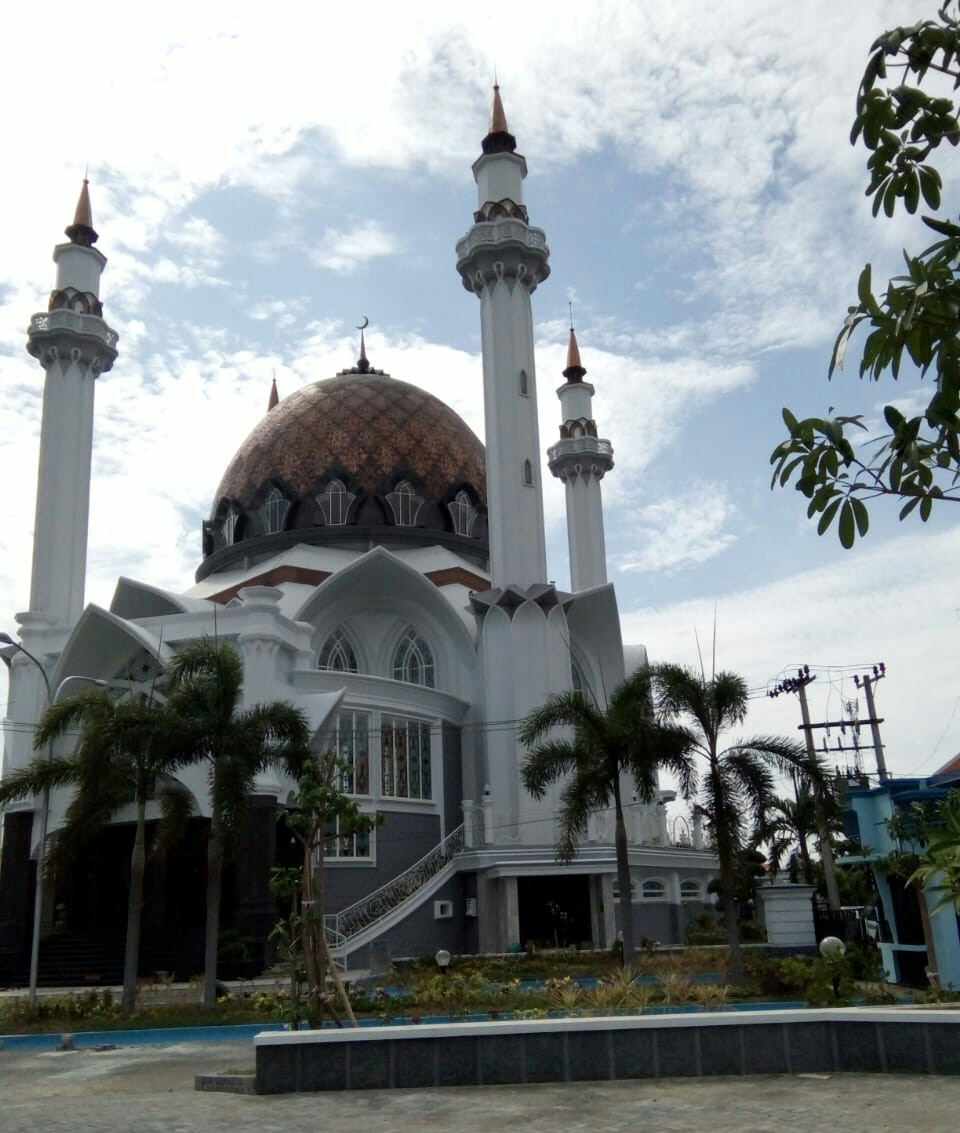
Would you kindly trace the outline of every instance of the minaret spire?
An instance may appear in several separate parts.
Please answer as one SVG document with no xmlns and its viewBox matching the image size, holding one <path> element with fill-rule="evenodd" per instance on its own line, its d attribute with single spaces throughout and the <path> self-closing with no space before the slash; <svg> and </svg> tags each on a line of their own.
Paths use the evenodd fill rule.
<svg viewBox="0 0 960 1133">
<path fill-rule="evenodd" d="M 268 412 L 276 407 L 279 403 L 280 398 L 279 397 L 275 374 L 274 372 L 268 400 Z"/>
<path fill-rule="evenodd" d="M 593 386 L 583 380 L 587 372 L 582 363 L 571 315 L 571 323 L 564 376 L 565 382 L 557 391 L 562 407 L 563 422 L 560 427 L 560 440 L 548 450 L 548 463 L 551 473 L 565 484 L 571 588 L 575 592 L 606 583 L 606 557 L 600 480 L 613 466 L 613 450 L 609 441 L 598 437 L 592 407 Z"/>
<path fill-rule="evenodd" d="M 505 152 L 512 153 L 516 150 L 516 139 L 508 130 L 507 121 L 500 94 L 499 84 L 495 81 L 493 88 L 493 96 L 487 136 L 482 140 L 482 150 L 484 154 L 501 153 Z"/>
<path fill-rule="evenodd" d="M 531 293 L 550 274 L 545 232 L 529 225 L 522 192 L 527 165 L 508 130 L 498 83 L 495 87 L 489 131 L 482 144 L 483 152 L 473 165 L 478 203 L 473 225 L 457 246 L 457 267 L 465 288 L 480 299 L 491 573 L 494 587 L 543 585 L 547 582 L 539 433 L 538 429 Z"/>
<path fill-rule="evenodd" d="M 46 618 L 52 624 L 72 625 L 81 614 L 84 601 L 94 406 L 95 378 L 111 369 L 117 354 L 117 334 L 103 321 L 99 290 L 106 259 L 93 245 L 98 236 L 93 228 L 88 183 L 85 177 L 72 224 L 66 230 L 69 241 L 55 246 L 56 282 L 46 311 L 33 316 L 29 325 L 27 349 L 45 370 L 30 605 L 30 612 Z"/>
<path fill-rule="evenodd" d="M 68 237 L 71 243 L 90 248 L 98 239 L 98 233 L 93 229 L 92 210 L 89 192 L 89 180 L 85 174 L 83 181 L 72 224 L 65 229 L 65 233 Z"/>
</svg>

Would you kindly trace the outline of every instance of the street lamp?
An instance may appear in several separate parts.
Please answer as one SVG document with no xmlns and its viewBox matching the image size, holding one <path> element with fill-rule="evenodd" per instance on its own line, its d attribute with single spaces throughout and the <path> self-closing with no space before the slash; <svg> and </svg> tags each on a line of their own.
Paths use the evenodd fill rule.
<svg viewBox="0 0 960 1133">
<path fill-rule="evenodd" d="M 43 910 L 43 876 L 45 865 L 46 846 L 50 799 L 49 787 L 44 788 L 40 817 L 40 834 L 38 846 L 28 994 L 28 1006 L 31 1013 L 36 1005 L 38 978 L 40 934 Z M 0 644 L 11 646 L 33 663 L 40 673 L 44 683 L 48 708 L 56 703 L 67 684 L 76 680 L 85 681 L 101 687 L 109 686 L 107 681 L 80 675 L 68 675 L 58 683 L 56 690 L 52 690 L 48 676 L 43 665 L 31 652 L 5 632 L 0 632 Z M 47 762 L 53 761 L 53 741 L 47 744 Z"/>
<path fill-rule="evenodd" d="M 446 949 L 439 949 L 435 955 L 435 961 L 440 969 L 443 976 L 445 977 L 451 961 L 451 954 Z"/>
</svg>

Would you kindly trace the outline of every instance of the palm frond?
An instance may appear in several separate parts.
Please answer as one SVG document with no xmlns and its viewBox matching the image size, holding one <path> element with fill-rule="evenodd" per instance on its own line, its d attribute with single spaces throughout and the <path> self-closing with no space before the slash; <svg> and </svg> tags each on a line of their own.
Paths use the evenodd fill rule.
<svg viewBox="0 0 960 1133">
<path fill-rule="evenodd" d="M 518 742 L 525 747 L 530 747 L 554 727 L 572 727 L 587 734 L 598 734 L 604 731 L 604 716 L 602 711 L 579 691 L 574 690 L 549 695 L 542 706 L 526 715 L 517 733 Z"/>
<path fill-rule="evenodd" d="M 528 751 L 521 767 L 521 780 L 526 790 L 535 798 L 540 799 L 545 795 L 548 786 L 567 775 L 577 764 L 579 749 L 572 741 L 563 739 L 544 742 Z"/>
<path fill-rule="evenodd" d="M 38 795 L 47 789 L 51 790 L 75 784 L 77 775 L 76 758 L 72 756 L 52 757 L 54 758 L 36 757 L 26 767 L 8 772 L 0 782 L 0 807 Z"/>
</svg>

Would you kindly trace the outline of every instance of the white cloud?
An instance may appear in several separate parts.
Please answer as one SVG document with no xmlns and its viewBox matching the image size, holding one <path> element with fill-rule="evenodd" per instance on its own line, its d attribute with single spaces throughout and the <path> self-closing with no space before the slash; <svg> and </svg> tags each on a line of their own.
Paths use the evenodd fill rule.
<svg viewBox="0 0 960 1133">
<path fill-rule="evenodd" d="M 396 254 L 401 249 L 395 237 L 375 221 L 367 221 L 354 228 L 346 230 L 330 229 L 325 230 L 317 246 L 307 252 L 312 263 L 319 267 L 345 274 L 354 272 L 371 260 Z"/>
<path fill-rule="evenodd" d="M 635 548 L 616 557 L 613 564 L 621 572 L 675 571 L 688 566 L 702 564 L 717 556 L 736 542 L 737 536 L 726 528 L 736 513 L 724 484 L 698 482 L 677 496 L 661 499 L 632 513 L 628 505 L 624 506 L 622 524 L 629 529 L 629 541 Z"/>
<path fill-rule="evenodd" d="M 865 545 L 832 566 L 798 572 L 758 587 L 716 593 L 655 608 L 639 607 L 623 612 L 624 640 L 645 642 L 653 661 L 669 660 L 699 665 L 693 630 L 697 629 L 708 666 L 714 611 L 718 610 L 717 667 L 740 673 L 757 692 L 744 732 L 771 731 L 798 736 L 799 712 L 791 696 L 769 701 L 764 692 L 804 663 L 823 671 L 810 693 L 813 719 L 839 719 L 844 699 L 858 696 L 851 676 L 885 660 L 888 673 L 877 692 L 888 765 L 897 772 L 932 771 L 954 753 L 957 743 L 956 730 L 937 748 L 958 693 L 953 661 L 956 656 L 960 617 L 953 573 L 942 568 L 960 554 L 960 529 L 934 535 L 921 528 L 873 546 Z M 848 756 L 833 752 L 833 760 L 844 764 Z M 840 736 L 834 731 L 828 743 L 833 748 Z M 861 697 L 861 718 L 867 714 Z"/>
</svg>

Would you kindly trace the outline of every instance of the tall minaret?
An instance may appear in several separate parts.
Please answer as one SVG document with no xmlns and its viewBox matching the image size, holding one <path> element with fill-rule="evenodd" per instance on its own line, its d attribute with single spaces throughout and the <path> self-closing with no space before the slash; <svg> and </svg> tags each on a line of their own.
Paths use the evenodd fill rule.
<svg viewBox="0 0 960 1133">
<path fill-rule="evenodd" d="M 530 226 L 523 200 L 523 181 L 527 172 L 525 159 L 516 152 L 516 140 L 509 132 L 498 88 L 495 84 L 489 131 L 482 143 L 482 154 L 472 166 L 479 193 L 474 225 L 457 246 L 457 267 L 466 289 L 480 297 L 484 391 L 487 484 L 492 585 L 497 588 L 513 585 L 523 588 L 547 581 L 531 302 L 530 295 L 550 271 L 544 230 Z"/>
<path fill-rule="evenodd" d="M 53 624 L 73 624 L 83 610 L 86 564 L 95 380 L 100 373 L 110 370 L 116 357 L 117 335 L 103 319 L 98 287 L 106 259 L 93 245 L 99 237 L 93 228 L 88 183 L 85 177 L 72 224 L 65 231 L 69 241 L 56 246 L 52 257 L 57 266 L 56 287 L 50 296 L 48 311 L 31 317 L 27 350 L 45 369 L 30 608 Z"/>
<path fill-rule="evenodd" d="M 576 592 L 606 583 L 606 558 L 600 481 L 613 464 L 613 448 L 608 440 L 598 438 L 592 408 L 593 385 L 583 380 L 587 371 L 582 365 L 574 329 L 571 324 L 566 366 L 563 372 L 565 382 L 557 391 L 561 403 L 563 419 L 560 429 L 560 440 L 547 451 L 550 471 L 565 484 L 569 554 L 572 591 Z"/>
</svg>

